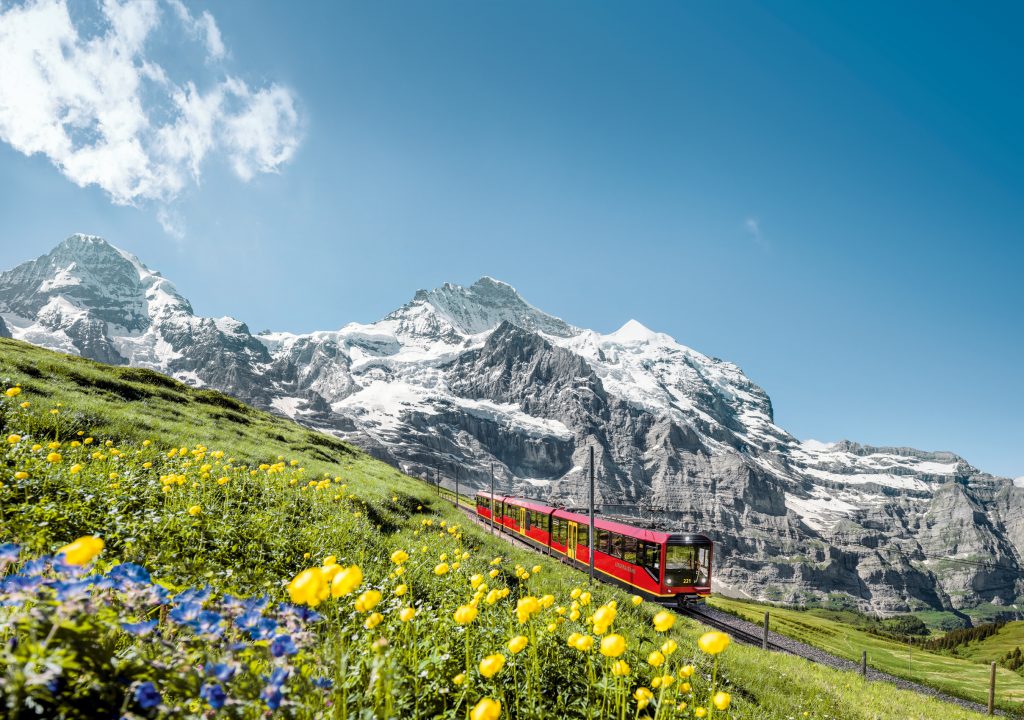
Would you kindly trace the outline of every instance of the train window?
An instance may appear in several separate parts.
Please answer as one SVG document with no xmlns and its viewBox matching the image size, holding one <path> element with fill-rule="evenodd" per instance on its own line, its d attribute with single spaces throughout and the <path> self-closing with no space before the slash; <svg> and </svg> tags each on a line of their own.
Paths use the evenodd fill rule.
<svg viewBox="0 0 1024 720">
<path fill-rule="evenodd" d="M 671 585 L 695 585 L 697 580 L 697 547 L 690 545 L 671 545 L 667 546 L 666 559 L 666 584 Z"/>
<path fill-rule="evenodd" d="M 532 513 L 528 511 L 523 514 L 524 521 L 523 519 L 524 524 L 522 529 L 525 531 L 530 529 L 531 525 L 531 521 Z"/>
<path fill-rule="evenodd" d="M 580 525 L 578 532 L 577 542 L 579 546 L 588 547 L 589 545 L 589 527 L 585 525 Z"/>
<path fill-rule="evenodd" d="M 655 576 L 657 576 L 660 562 L 660 545 L 655 544 L 642 541 L 638 541 L 637 563 L 649 571 Z"/>
<path fill-rule="evenodd" d="M 609 554 L 617 558 L 623 558 L 623 542 L 624 538 L 620 535 L 616 533 L 610 533 L 610 545 Z"/>
<path fill-rule="evenodd" d="M 596 538 L 597 536 L 595 550 L 608 554 L 609 534 L 607 530 L 598 529 L 596 532 Z"/>
<path fill-rule="evenodd" d="M 630 537 L 623 537 L 623 559 L 628 563 L 637 564 L 637 542 L 636 538 Z"/>
</svg>

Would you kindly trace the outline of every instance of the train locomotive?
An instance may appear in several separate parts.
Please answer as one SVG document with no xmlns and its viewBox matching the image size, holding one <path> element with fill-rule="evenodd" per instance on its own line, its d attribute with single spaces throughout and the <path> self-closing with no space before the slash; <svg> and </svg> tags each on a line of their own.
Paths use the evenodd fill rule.
<svg viewBox="0 0 1024 720">
<path fill-rule="evenodd" d="M 602 580 L 618 585 L 646 599 L 664 603 L 682 604 L 700 600 L 710 594 L 713 542 L 702 534 L 672 534 L 639 528 L 595 517 L 594 537 L 591 543 L 589 520 L 587 516 L 518 497 L 493 495 L 482 490 L 476 494 L 476 514 L 487 521 L 493 518 L 497 528 L 548 554 L 558 557 L 581 569 L 587 569 L 593 552 L 595 576 Z"/>
</svg>

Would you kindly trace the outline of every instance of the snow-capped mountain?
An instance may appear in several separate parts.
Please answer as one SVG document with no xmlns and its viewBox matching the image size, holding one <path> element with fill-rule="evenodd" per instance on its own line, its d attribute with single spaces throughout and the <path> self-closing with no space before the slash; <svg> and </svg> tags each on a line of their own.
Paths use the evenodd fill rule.
<svg viewBox="0 0 1024 720">
<path fill-rule="evenodd" d="M 706 356 L 632 320 L 610 335 L 578 328 L 530 306 L 510 285 L 485 277 L 467 288 L 453 285 L 416 293 L 411 301 L 378 322 L 301 335 L 279 332 L 254 335 L 239 320 L 197 317 L 172 284 L 128 254 L 95 237 L 75 235 L 44 256 L 0 275 L 0 334 L 108 362 L 147 366 L 196 385 L 209 385 L 351 441 L 413 474 L 459 478 L 464 485 L 487 486 L 492 466 L 500 488 L 568 504 L 584 503 L 588 446 L 596 447 L 601 510 L 668 527 L 702 530 L 716 539 L 719 588 L 764 599 L 795 600 L 843 592 L 863 607 L 890 612 L 916 607 L 961 608 L 984 602 L 1009 605 L 1024 592 L 1024 483 L 983 474 L 952 453 L 798 440 L 774 423 L 771 399 L 734 364 Z"/>
</svg>

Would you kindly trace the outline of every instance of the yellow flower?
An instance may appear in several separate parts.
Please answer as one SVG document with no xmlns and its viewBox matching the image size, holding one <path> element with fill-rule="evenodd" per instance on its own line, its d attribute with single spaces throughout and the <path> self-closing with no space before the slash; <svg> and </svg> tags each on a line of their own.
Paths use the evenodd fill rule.
<svg viewBox="0 0 1024 720">
<path fill-rule="evenodd" d="M 672 674 L 668 674 L 661 676 L 660 681 L 661 687 L 667 688 L 671 686 L 674 682 L 676 678 Z"/>
<path fill-rule="evenodd" d="M 399 597 L 405 595 L 408 589 L 406 584 L 399 584 L 395 589 L 395 595 Z"/>
<path fill-rule="evenodd" d="M 659 651 L 655 650 L 649 654 L 647 659 L 647 663 L 654 667 L 660 667 L 665 661 L 665 656 Z"/>
<path fill-rule="evenodd" d="M 458 608 L 453 615 L 453 617 L 456 623 L 462 625 L 467 625 L 471 623 L 477 618 L 478 612 L 477 607 L 470 605 L 463 605 Z"/>
<path fill-rule="evenodd" d="M 471 586 L 474 590 L 478 588 L 483 582 L 483 576 L 480 574 L 475 574 L 470 577 L 470 582 Z"/>
<path fill-rule="evenodd" d="M 488 605 L 493 605 L 497 603 L 502 597 L 501 591 L 497 589 L 491 589 L 487 594 L 485 601 Z"/>
<path fill-rule="evenodd" d="M 693 674 L 695 670 L 693 665 L 686 665 L 680 668 L 679 672 L 682 677 L 689 677 Z"/>
<path fill-rule="evenodd" d="M 17 434 L 10 434 L 7 438 L 7 442 L 10 444 L 16 444 L 21 440 L 21 436 Z"/>
<path fill-rule="evenodd" d="M 496 568 L 491 570 L 488 574 L 492 579 L 497 577 L 500 573 L 500 571 Z"/>
<path fill-rule="evenodd" d="M 325 564 L 320 568 L 325 582 L 330 583 L 344 569 L 335 563 L 330 564 Z"/>
<path fill-rule="evenodd" d="M 69 470 L 70 474 L 76 474 L 80 472 L 82 468 L 82 465 L 77 463 L 70 467 Z"/>
<path fill-rule="evenodd" d="M 718 691 L 713 697 L 712 701 L 715 707 L 720 710 L 726 710 L 729 706 L 731 701 L 731 697 L 729 693 L 721 691 Z"/>
<path fill-rule="evenodd" d="M 416 610 L 411 607 L 407 607 L 400 610 L 399 617 L 402 622 L 409 622 L 414 618 L 416 614 Z"/>
<path fill-rule="evenodd" d="M 579 598 L 582 593 L 581 589 L 577 587 L 570 592 L 570 597 L 575 600 Z"/>
<path fill-rule="evenodd" d="M 690 683 L 686 682 L 682 682 L 679 687 L 681 692 L 685 693 L 689 693 L 692 689 Z"/>
<path fill-rule="evenodd" d="M 314 607 L 327 598 L 330 591 L 328 585 L 323 576 L 321 568 L 309 568 L 297 574 L 287 586 L 287 590 L 293 602 L 297 604 L 304 604 Z"/>
<path fill-rule="evenodd" d="M 620 677 L 624 677 L 629 675 L 631 671 L 630 666 L 624 660 L 618 660 L 613 663 L 611 670 L 613 675 Z"/>
<path fill-rule="evenodd" d="M 438 576 L 442 576 L 448 573 L 450 568 L 447 563 L 443 562 L 435 566 L 434 570 L 434 574 Z"/>
<path fill-rule="evenodd" d="M 372 629 L 381 623 L 383 619 L 383 615 L 377 612 L 372 612 L 367 618 L 364 623 L 364 627 L 367 629 Z"/>
<path fill-rule="evenodd" d="M 582 592 L 579 597 L 579 601 L 581 605 L 586 606 L 590 603 L 591 599 L 591 592 Z"/>
<path fill-rule="evenodd" d="M 520 635 L 514 637 L 509 641 L 507 646 L 509 651 L 514 655 L 517 654 L 526 648 L 528 644 L 528 637 Z"/>
<path fill-rule="evenodd" d="M 327 567 L 333 566 L 337 564 L 337 557 L 334 555 L 327 555 L 322 562 L 322 566 L 326 568 Z"/>
<path fill-rule="evenodd" d="M 707 716 L 707 710 L 703 707 L 698 707 L 694 709 L 694 716 L 698 718 L 703 718 Z"/>
<path fill-rule="evenodd" d="M 588 652 L 593 649 L 594 641 L 594 637 L 588 634 L 586 635 L 581 635 L 576 641 L 574 645 L 575 649 L 581 652 Z"/>
<path fill-rule="evenodd" d="M 22 480 L 26 479 L 30 476 L 27 472 L 21 471 L 19 471 L 14 474 L 15 479 Z"/>
<path fill-rule="evenodd" d="M 202 511 L 201 505 L 192 505 L 187 511 L 190 516 L 195 516 L 199 515 Z"/>
<path fill-rule="evenodd" d="M 453 677 L 453 684 L 460 686 L 465 682 L 466 677 L 465 673 L 460 673 Z"/>
<path fill-rule="evenodd" d="M 363 580 L 363 574 L 361 570 L 357 565 L 353 565 L 344 569 L 336 575 L 332 579 L 330 590 L 332 597 L 336 598 L 348 595 L 358 588 Z"/>
<path fill-rule="evenodd" d="M 355 609 L 359 612 L 366 612 L 371 610 L 381 601 L 381 593 L 376 590 L 367 590 L 360 595 L 356 600 L 354 604 Z"/>
<path fill-rule="evenodd" d="M 50 463 L 59 463 L 62 461 L 62 457 L 59 453 L 51 452 L 46 456 L 46 460 Z"/>
<path fill-rule="evenodd" d="M 668 639 L 663 643 L 661 647 L 661 651 L 666 657 L 672 655 L 678 648 L 678 644 L 673 639 Z"/>
<path fill-rule="evenodd" d="M 598 608 L 594 615 L 593 619 L 594 625 L 594 629 L 597 634 L 602 635 L 615 620 L 617 613 L 615 609 L 607 605 Z"/>
<path fill-rule="evenodd" d="M 653 617 L 652 622 L 656 630 L 660 632 L 666 632 L 675 624 L 676 616 L 669 612 L 663 610 L 659 612 Z"/>
<path fill-rule="evenodd" d="M 607 657 L 614 658 L 620 657 L 626 651 L 626 642 L 623 636 L 616 634 L 610 634 L 603 638 L 601 642 L 600 649 L 601 654 Z"/>
<path fill-rule="evenodd" d="M 501 705 L 500 701 L 485 697 L 475 705 L 470 714 L 470 720 L 498 720 L 501 714 Z"/>
<path fill-rule="evenodd" d="M 480 673 L 486 678 L 490 678 L 501 671 L 505 663 L 505 657 L 500 654 L 493 654 L 487 656 L 480 661 L 479 666 Z"/>
<path fill-rule="evenodd" d="M 409 557 L 408 553 L 400 549 L 395 551 L 391 554 L 390 558 L 393 563 L 397 565 L 401 565 L 407 561 Z"/>
<path fill-rule="evenodd" d="M 25 401 L 20 404 L 21 409 L 26 409 L 30 407 L 31 403 L 29 401 Z"/>
<path fill-rule="evenodd" d="M 18 396 L 22 392 L 20 387 L 12 387 L 5 391 L 6 396 L 12 398 Z"/>
<path fill-rule="evenodd" d="M 64 561 L 71 565 L 83 566 L 92 561 L 104 548 L 104 542 L 101 538 L 94 536 L 83 536 L 73 542 L 58 549 L 56 555 L 64 555 Z"/>
<path fill-rule="evenodd" d="M 698 640 L 698 645 L 703 652 L 713 655 L 717 655 L 726 649 L 729 644 L 731 639 L 729 635 L 716 631 L 712 631 L 702 635 Z"/>
<path fill-rule="evenodd" d="M 638 709 L 642 710 L 648 705 L 653 698 L 653 694 L 651 690 L 645 687 L 640 687 L 635 691 L 634 696 L 637 702 Z"/>
<path fill-rule="evenodd" d="M 643 598 L 641 596 L 637 595 L 633 595 L 631 599 L 632 604 L 635 606 L 639 606 L 643 602 Z"/>
<path fill-rule="evenodd" d="M 534 565 L 531 570 L 532 574 L 536 575 L 540 573 L 542 568 L 540 565 Z"/>
</svg>

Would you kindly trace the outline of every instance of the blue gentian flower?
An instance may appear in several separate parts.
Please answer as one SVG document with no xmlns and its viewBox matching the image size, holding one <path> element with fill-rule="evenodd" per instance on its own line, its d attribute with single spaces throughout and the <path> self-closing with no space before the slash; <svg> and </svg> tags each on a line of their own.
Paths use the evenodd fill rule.
<svg viewBox="0 0 1024 720">
<path fill-rule="evenodd" d="M 213 709 L 218 710 L 223 706 L 226 699 L 226 693 L 221 685 L 216 683 L 208 683 L 203 686 L 200 692 L 200 698 L 208 702 Z"/>
<path fill-rule="evenodd" d="M 50 557 L 41 557 L 28 560 L 23 566 L 20 574 L 31 577 L 40 575 L 46 570 L 50 562 Z"/>
<path fill-rule="evenodd" d="M 161 703 L 162 699 L 161 695 L 152 682 L 146 681 L 138 686 L 135 691 L 135 699 L 143 709 L 149 709 Z"/>
<path fill-rule="evenodd" d="M 75 581 L 61 581 L 55 582 L 52 586 L 56 595 L 56 599 L 62 602 L 79 597 L 87 595 L 93 583 L 87 578 Z"/>
<path fill-rule="evenodd" d="M 223 633 L 223 627 L 220 625 L 222 618 L 217 612 L 206 610 L 199 613 L 195 620 L 194 626 L 197 632 L 205 635 L 218 636 Z"/>
<path fill-rule="evenodd" d="M 275 637 L 270 646 L 270 650 L 273 657 L 278 658 L 287 655 L 295 655 L 298 651 L 291 636 L 286 634 L 282 634 Z"/>
<path fill-rule="evenodd" d="M 17 562 L 20 554 L 20 545 L 13 543 L 7 543 L 0 546 L 0 562 Z"/>
<path fill-rule="evenodd" d="M 154 630 L 158 624 L 156 620 L 133 623 L 121 623 L 121 627 L 127 632 L 133 635 L 144 637 Z"/>
<path fill-rule="evenodd" d="M 236 671 L 234 667 L 225 663 L 218 663 L 207 667 L 207 674 L 214 677 L 221 682 L 227 682 L 231 680 Z"/>
<path fill-rule="evenodd" d="M 327 690 L 331 689 L 333 686 L 333 681 L 327 678 L 322 677 L 312 678 L 312 682 L 315 687 Z"/>
<path fill-rule="evenodd" d="M 276 667 L 269 678 L 267 678 L 269 686 L 281 687 L 287 680 L 289 675 L 289 671 L 281 667 Z"/>
<path fill-rule="evenodd" d="M 274 686 L 267 686 L 261 693 L 261 697 L 265 702 L 267 706 L 270 710 L 277 710 L 280 706 L 283 700 L 283 695 L 280 689 Z"/>
<path fill-rule="evenodd" d="M 209 585 L 199 589 L 188 589 L 178 594 L 174 599 L 175 603 L 203 603 L 208 600 L 212 593 L 212 589 Z"/>
<path fill-rule="evenodd" d="M 196 602 L 187 602 L 177 605 L 168 613 L 168 617 L 173 621 L 180 624 L 193 624 L 196 619 L 202 611 L 202 606 Z M 175 600 L 177 601 L 180 595 Z"/>
<path fill-rule="evenodd" d="M 109 571 L 108 576 L 118 582 L 121 588 L 124 581 L 139 584 L 151 582 L 151 577 L 149 572 L 143 567 L 134 563 L 126 562 L 116 566 Z"/>
</svg>

